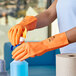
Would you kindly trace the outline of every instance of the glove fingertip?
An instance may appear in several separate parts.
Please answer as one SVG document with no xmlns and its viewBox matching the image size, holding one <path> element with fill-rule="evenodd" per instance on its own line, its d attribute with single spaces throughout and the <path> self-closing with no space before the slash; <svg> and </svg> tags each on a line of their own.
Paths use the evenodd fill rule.
<svg viewBox="0 0 76 76">
<path fill-rule="evenodd" d="M 13 59 L 16 57 L 12 56 Z"/>
<path fill-rule="evenodd" d="M 14 55 L 14 52 L 12 52 L 12 55 Z"/>
<path fill-rule="evenodd" d="M 16 60 L 18 60 L 17 56 L 15 59 Z"/>
<path fill-rule="evenodd" d="M 20 61 L 26 60 L 24 59 L 20 59 Z"/>
<path fill-rule="evenodd" d="M 22 61 L 26 59 L 27 58 L 21 58 L 20 61 Z"/>
<path fill-rule="evenodd" d="M 16 58 L 15 61 L 18 61 Z"/>
<path fill-rule="evenodd" d="M 16 39 L 16 45 L 20 44 L 19 43 L 19 40 Z"/>
<path fill-rule="evenodd" d="M 24 57 L 26 58 L 22 57 L 24 58 L 20 59 L 20 61 L 21 61 L 25 60 L 30 57 Z"/>
</svg>

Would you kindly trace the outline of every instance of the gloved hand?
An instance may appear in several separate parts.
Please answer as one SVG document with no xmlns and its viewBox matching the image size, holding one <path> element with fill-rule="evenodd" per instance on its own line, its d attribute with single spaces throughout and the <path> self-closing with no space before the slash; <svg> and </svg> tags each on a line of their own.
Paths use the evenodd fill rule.
<svg viewBox="0 0 76 76">
<path fill-rule="evenodd" d="M 65 33 L 60 33 L 62 34 L 58 34 L 47 39 L 40 42 L 30 42 L 24 43 L 15 49 L 12 53 L 13 57 L 12 58 L 16 59 L 14 60 L 18 60 L 22 61 L 30 57 L 40 56 L 49 51 L 51 51 L 59 48 L 65 46 L 69 44 L 67 37 Z"/>
<path fill-rule="evenodd" d="M 9 30 L 8 35 L 9 40 L 11 43 L 11 44 L 15 46 L 15 45 L 19 44 L 20 37 L 23 35 L 24 29 L 25 31 L 26 32 L 32 30 L 36 28 L 37 18 L 33 16 L 26 16 L 20 23 L 14 26 Z"/>
</svg>

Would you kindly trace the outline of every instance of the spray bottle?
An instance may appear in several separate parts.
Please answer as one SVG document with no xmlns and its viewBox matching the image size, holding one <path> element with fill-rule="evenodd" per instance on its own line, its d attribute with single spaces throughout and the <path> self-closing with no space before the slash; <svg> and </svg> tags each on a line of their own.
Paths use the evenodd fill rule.
<svg viewBox="0 0 76 76">
<path fill-rule="evenodd" d="M 11 62 L 10 65 L 10 76 L 28 76 L 28 64 L 25 60 L 23 61 L 15 61 L 15 60 Z M 16 47 L 20 45 L 21 43 L 25 41 L 26 33 L 27 33 L 26 28 L 23 34 L 23 37 L 20 37 L 20 41 L 19 45 L 16 46 Z"/>
</svg>

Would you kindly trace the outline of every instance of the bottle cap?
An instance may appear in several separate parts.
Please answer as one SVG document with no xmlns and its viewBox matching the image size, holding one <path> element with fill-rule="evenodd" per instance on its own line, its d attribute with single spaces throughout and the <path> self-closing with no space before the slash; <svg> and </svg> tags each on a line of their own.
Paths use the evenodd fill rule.
<svg viewBox="0 0 76 76">
<path fill-rule="evenodd" d="M 26 40 L 22 37 L 20 37 L 20 43 L 18 44 L 20 44 Z"/>
</svg>

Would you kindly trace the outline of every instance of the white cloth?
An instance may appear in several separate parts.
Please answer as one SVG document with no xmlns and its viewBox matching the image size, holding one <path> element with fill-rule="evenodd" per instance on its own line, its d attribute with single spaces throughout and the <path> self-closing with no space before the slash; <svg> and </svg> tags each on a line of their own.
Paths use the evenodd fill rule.
<svg viewBox="0 0 76 76">
<path fill-rule="evenodd" d="M 76 27 L 76 0 L 58 0 L 56 8 L 57 9 L 57 13 L 58 23 L 60 33 L 63 32 L 67 31 L 68 30 L 74 28 L 72 27 Z M 65 47 L 61 48 L 60 49 L 61 53 L 76 53 L 76 43 L 72 43 L 74 44 L 71 44 Z"/>
</svg>

